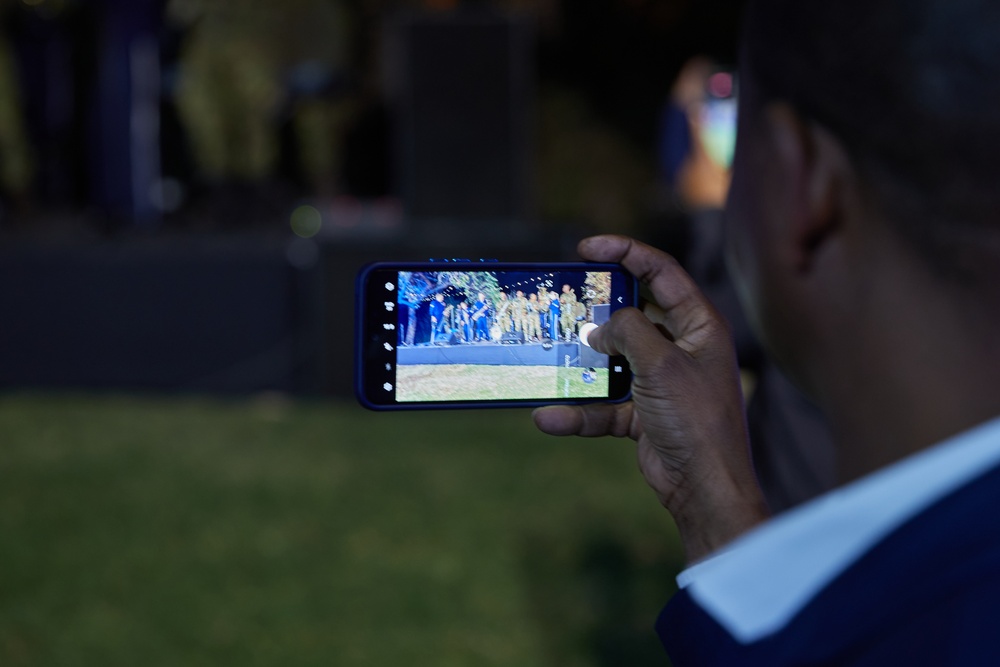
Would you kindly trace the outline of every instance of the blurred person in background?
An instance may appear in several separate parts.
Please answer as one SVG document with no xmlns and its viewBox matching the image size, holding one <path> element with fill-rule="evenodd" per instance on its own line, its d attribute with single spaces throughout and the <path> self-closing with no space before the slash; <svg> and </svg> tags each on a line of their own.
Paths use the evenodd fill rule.
<svg viewBox="0 0 1000 667">
<path fill-rule="evenodd" d="M 680 70 L 660 118 L 658 157 L 661 182 L 679 214 L 687 245 L 679 250 L 685 268 L 708 298 L 731 325 L 749 399 L 748 418 L 753 458 L 757 476 L 771 511 L 781 511 L 819 495 L 834 487 L 836 466 L 834 447 L 825 419 L 813 403 L 794 387 L 761 347 L 746 318 L 724 258 L 724 206 L 730 184 L 732 156 L 736 132 L 737 83 L 734 71 L 702 55 L 690 59 Z"/>
<path fill-rule="evenodd" d="M 829 417 L 837 453 L 838 489 L 771 519 L 754 474 L 732 340 L 722 318 L 673 259 L 639 242 L 615 235 L 585 239 L 579 249 L 589 261 L 619 261 L 649 286 L 655 302 L 643 312 L 626 308 L 589 336 L 594 349 L 628 357 L 635 373 L 631 403 L 539 409 L 533 417 L 543 431 L 554 434 L 629 436 L 637 441 L 640 469 L 679 528 L 689 566 L 678 578 L 681 590 L 662 612 L 656 627 L 675 665 L 1000 665 L 1000 644 L 994 636 L 1000 605 L 1000 400 L 1000 230 L 997 179 L 1000 126 L 993 111 L 1000 102 L 1000 12 L 983 0 L 847 0 L 837 3 L 755 0 L 747 9 L 741 68 L 740 130 L 726 217 L 729 255 L 749 318 L 770 353 Z"/>
<path fill-rule="evenodd" d="M 729 186 L 732 143 L 733 137 L 726 136 L 717 141 L 712 141 L 711 132 L 735 134 L 735 127 L 727 127 L 728 123 L 717 123 L 715 128 L 711 127 L 714 119 L 708 115 L 713 104 L 735 102 L 735 86 L 733 74 L 718 66 L 706 56 L 697 56 L 686 62 L 676 78 L 661 117 L 659 159 L 663 179 L 682 207 L 689 210 L 722 209 Z"/>
<path fill-rule="evenodd" d="M 12 67 L 0 66 L 0 76 L 9 92 L 0 104 L 20 106 L 20 122 L 8 106 L 2 128 L 8 186 L 59 216 L 72 218 L 79 208 L 99 214 L 94 220 L 109 231 L 125 223 L 155 224 L 158 216 L 151 194 L 159 176 L 157 107 L 159 102 L 158 42 L 164 0 L 43 0 L 0 4 Z"/>
<path fill-rule="evenodd" d="M 247 198 L 275 176 L 279 164 L 282 123 L 290 121 L 294 134 L 295 169 L 300 172 L 311 194 L 334 195 L 340 186 L 345 136 L 357 106 L 351 74 L 355 19 L 348 3 L 326 0 L 293 0 L 277 3 L 261 0 L 170 0 L 167 11 L 170 22 L 185 29 L 176 94 L 178 110 L 190 139 L 197 166 L 204 182 L 213 187 L 235 187 Z"/>
<path fill-rule="evenodd" d="M 87 186 L 81 177 L 86 91 L 92 65 L 81 48 L 91 40 L 87 8 L 74 1 L 44 4 L 21 2 L 17 0 L 0 0 L 0 194 L 8 205 L 6 213 L 29 212 L 36 200 L 43 200 L 62 206 L 82 200 Z M 7 215 L 7 223 L 19 217 Z"/>
<path fill-rule="evenodd" d="M 15 56 L 9 40 L 4 33 L 0 31 L 0 225 L 5 220 L 4 204 L 18 208 L 24 208 L 27 204 L 31 182 L 34 175 L 34 162 L 30 145 L 27 140 L 25 123 L 22 113 L 22 106 L 19 77 L 17 73 Z M 0 22 L 7 7 L 7 3 L 0 2 Z"/>
</svg>

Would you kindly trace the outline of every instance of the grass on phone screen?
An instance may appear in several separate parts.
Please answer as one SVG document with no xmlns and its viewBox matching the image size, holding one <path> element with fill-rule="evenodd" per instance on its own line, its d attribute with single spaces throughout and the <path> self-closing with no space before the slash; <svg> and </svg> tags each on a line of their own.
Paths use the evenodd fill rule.
<svg viewBox="0 0 1000 667">
<path fill-rule="evenodd" d="M 397 370 L 396 396 L 398 401 L 413 401 L 531 399 L 598 398 L 608 396 L 608 368 L 595 369 L 596 380 L 589 384 L 582 375 L 588 369 L 577 367 L 531 366 L 501 366 L 462 364 L 422 365 L 400 365 Z"/>
</svg>

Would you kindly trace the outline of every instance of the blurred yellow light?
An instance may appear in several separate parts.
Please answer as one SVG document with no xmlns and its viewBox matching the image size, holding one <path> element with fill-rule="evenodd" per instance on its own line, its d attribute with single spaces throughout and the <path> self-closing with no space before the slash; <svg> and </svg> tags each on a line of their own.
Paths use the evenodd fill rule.
<svg viewBox="0 0 1000 667">
<path fill-rule="evenodd" d="M 315 207 L 308 205 L 302 205 L 295 209 L 292 213 L 290 222 L 292 230 L 295 234 L 303 238 L 310 238 L 316 235 L 320 230 L 322 223 L 322 215 Z"/>
</svg>

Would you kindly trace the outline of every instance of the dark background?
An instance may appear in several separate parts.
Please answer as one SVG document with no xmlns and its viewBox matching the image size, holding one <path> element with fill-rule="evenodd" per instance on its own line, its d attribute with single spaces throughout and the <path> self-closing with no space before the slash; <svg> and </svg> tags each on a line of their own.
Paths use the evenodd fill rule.
<svg viewBox="0 0 1000 667">
<path fill-rule="evenodd" d="M 367 261 L 483 256 L 505 260 L 573 260 L 576 239 L 596 230 L 631 233 L 684 255 L 684 211 L 663 201 L 662 163 L 657 149 L 669 88 L 684 62 L 696 55 L 732 63 L 741 3 L 731 0 L 549 0 L 545 2 L 355 1 L 7 0 L 0 10 L 0 387 L 241 393 L 265 391 L 343 395 L 350 394 L 355 273 Z"/>
</svg>

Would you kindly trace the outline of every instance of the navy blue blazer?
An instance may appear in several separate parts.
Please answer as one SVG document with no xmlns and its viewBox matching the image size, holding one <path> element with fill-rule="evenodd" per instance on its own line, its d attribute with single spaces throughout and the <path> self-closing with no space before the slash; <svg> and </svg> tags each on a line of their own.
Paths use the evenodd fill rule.
<svg viewBox="0 0 1000 667">
<path fill-rule="evenodd" d="M 662 611 L 655 627 L 675 666 L 732 666 L 839 665 L 881 667 L 894 665 L 975 666 L 1000 666 L 1000 467 L 995 467 L 938 501 L 897 528 L 830 583 L 781 630 L 746 646 L 737 642 L 682 589 Z"/>
</svg>

